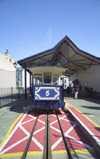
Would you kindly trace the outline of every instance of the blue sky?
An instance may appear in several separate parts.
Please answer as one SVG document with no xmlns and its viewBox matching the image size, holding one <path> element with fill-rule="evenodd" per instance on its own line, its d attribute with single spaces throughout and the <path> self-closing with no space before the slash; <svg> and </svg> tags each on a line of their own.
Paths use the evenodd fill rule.
<svg viewBox="0 0 100 159">
<path fill-rule="evenodd" d="M 81 49 L 94 55 L 100 58 L 100 0 L 0 0 L 0 52 L 4 53 L 7 48 L 10 52 L 10 56 L 16 60 L 19 60 L 26 57 L 30 56 L 34 54 L 51 48 L 54 46 L 66 35 Z"/>
</svg>

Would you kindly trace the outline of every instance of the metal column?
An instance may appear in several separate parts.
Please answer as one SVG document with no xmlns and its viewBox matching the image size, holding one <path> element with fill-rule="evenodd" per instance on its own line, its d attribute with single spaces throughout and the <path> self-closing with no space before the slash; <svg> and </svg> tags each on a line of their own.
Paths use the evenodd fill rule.
<svg viewBox="0 0 100 159">
<path fill-rule="evenodd" d="M 25 67 L 25 99 L 27 99 L 27 67 L 25 65 L 24 69 Z"/>
<path fill-rule="evenodd" d="M 32 74 L 30 72 L 30 94 L 31 96 L 31 92 L 32 88 L 31 89 L 32 83 Z"/>
</svg>

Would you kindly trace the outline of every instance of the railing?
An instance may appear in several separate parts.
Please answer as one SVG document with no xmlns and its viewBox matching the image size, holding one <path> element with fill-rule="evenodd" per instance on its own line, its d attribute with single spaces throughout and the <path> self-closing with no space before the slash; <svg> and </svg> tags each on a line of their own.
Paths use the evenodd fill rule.
<svg viewBox="0 0 100 159">
<path fill-rule="evenodd" d="M 9 104 L 19 99 L 24 96 L 24 88 L 16 88 L 10 87 L 12 88 L 0 88 L 0 107 L 4 106 L 5 105 Z"/>
</svg>

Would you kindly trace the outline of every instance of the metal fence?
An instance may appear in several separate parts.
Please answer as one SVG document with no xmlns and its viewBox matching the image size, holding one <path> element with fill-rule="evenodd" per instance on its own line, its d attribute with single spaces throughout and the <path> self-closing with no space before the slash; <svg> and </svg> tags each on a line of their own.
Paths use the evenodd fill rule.
<svg viewBox="0 0 100 159">
<path fill-rule="evenodd" d="M 0 88 L 0 107 L 1 107 L 8 104 L 13 102 L 19 99 L 24 96 L 24 88 L 16 88 L 10 87 L 12 88 Z"/>
</svg>

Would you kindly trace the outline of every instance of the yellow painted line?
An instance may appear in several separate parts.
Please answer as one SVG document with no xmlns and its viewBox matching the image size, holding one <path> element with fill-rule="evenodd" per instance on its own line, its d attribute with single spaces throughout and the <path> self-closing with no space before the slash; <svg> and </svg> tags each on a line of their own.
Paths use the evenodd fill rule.
<svg viewBox="0 0 100 159">
<path fill-rule="evenodd" d="M 15 153 L 11 153 L 5 154 L 1 154 L 0 157 L 4 158 L 11 157 L 19 157 L 23 155 L 23 152 L 19 152 Z M 71 150 L 71 154 L 78 153 L 83 153 L 81 154 L 86 153 L 90 153 L 90 152 L 94 153 L 94 151 L 92 150 L 83 149 L 81 150 Z M 28 155 L 43 155 L 43 152 L 41 151 L 31 151 L 26 154 Z M 53 156 L 54 155 L 59 154 L 66 154 L 67 153 L 66 150 L 61 150 L 63 151 L 52 151 Z"/>
<path fill-rule="evenodd" d="M 23 155 L 23 152 L 19 152 L 15 153 L 11 153 L 5 154 L 1 154 L 0 157 L 4 158 L 9 157 L 18 157 Z M 26 154 L 28 155 L 42 155 L 44 153 L 41 151 L 31 151 Z"/>
<path fill-rule="evenodd" d="M 90 153 L 90 152 L 94 153 L 94 151 L 92 150 L 82 149 L 80 150 L 73 150 L 69 151 L 72 153 L 70 154 L 79 153 Z M 66 150 L 61 150 L 63 151 L 52 151 L 52 154 L 66 154 L 67 153 Z"/>
<path fill-rule="evenodd" d="M 43 153 L 43 151 L 31 151 L 26 154 L 28 155 L 42 155 Z"/>
<path fill-rule="evenodd" d="M 52 151 L 52 154 L 66 154 L 67 153 L 66 150 L 63 150 L 59 151 Z"/>
<path fill-rule="evenodd" d="M 96 151 L 92 150 L 82 149 L 84 150 L 71 150 L 71 152 L 72 154 L 77 153 L 83 153 L 81 154 L 86 153 L 94 153 Z"/>
<path fill-rule="evenodd" d="M 71 104 L 66 100 L 64 101 L 66 102 L 70 105 L 80 113 L 86 118 L 93 124 L 97 127 L 100 127 L 100 126 L 93 121 L 85 115 L 74 106 Z"/>
<path fill-rule="evenodd" d="M 23 114 L 22 112 L 19 116 L 14 122 L 9 129 L 7 133 L 1 143 L 0 146 L 1 147 L 4 143 L 8 137 L 11 132 L 13 128 L 17 122 L 21 117 Z"/>
<path fill-rule="evenodd" d="M 17 152 L 19 153 L 14 153 L 2 154 L 0 156 L 1 157 L 3 158 L 10 157 L 22 156 L 23 152 Z"/>
</svg>

